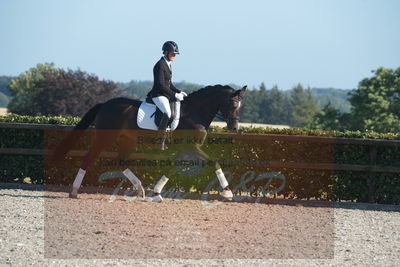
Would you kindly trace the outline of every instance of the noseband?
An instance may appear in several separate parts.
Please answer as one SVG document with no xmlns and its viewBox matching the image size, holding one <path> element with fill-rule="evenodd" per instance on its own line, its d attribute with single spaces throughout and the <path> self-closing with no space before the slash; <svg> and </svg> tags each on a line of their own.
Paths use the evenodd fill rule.
<svg viewBox="0 0 400 267">
<path fill-rule="evenodd" d="M 223 113 L 219 111 L 216 115 L 217 118 L 224 121 L 228 123 L 230 121 L 239 121 L 240 117 L 238 116 L 225 116 L 222 114 Z"/>
<path fill-rule="evenodd" d="M 219 110 L 216 115 L 217 118 L 226 122 L 227 123 L 231 121 L 239 121 L 240 117 L 239 116 L 235 116 L 225 115 Z M 241 98 L 239 95 L 239 100 L 235 100 L 232 102 L 237 102 L 239 104 L 241 100 Z"/>
</svg>

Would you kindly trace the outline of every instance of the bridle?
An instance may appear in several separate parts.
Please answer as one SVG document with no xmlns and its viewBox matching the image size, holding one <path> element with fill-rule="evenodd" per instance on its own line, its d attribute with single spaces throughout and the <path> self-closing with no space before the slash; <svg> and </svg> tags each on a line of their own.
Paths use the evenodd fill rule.
<svg viewBox="0 0 400 267">
<path fill-rule="evenodd" d="M 216 115 L 217 118 L 226 122 L 227 123 L 231 122 L 232 121 L 239 121 L 240 117 L 239 116 L 235 116 L 225 115 L 219 110 Z M 239 100 L 233 100 L 232 103 L 236 103 L 235 102 L 239 104 L 241 100 L 241 96 L 239 94 L 238 99 Z"/>
<path fill-rule="evenodd" d="M 219 111 L 216 115 L 217 118 L 226 122 L 227 124 L 230 121 L 239 121 L 240 117 L 238 116 L 225 116 L 222 114 L 223 113 Z"/>
</svg>

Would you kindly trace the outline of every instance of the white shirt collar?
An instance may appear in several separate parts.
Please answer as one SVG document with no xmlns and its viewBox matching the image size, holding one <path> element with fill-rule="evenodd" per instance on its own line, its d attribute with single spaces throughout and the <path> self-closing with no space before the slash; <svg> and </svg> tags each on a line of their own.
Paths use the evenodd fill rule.
<svg viewBox="0 0 400 267">
<path fill-rule="evenodd" d="M 163 56 L 164 59 L 168 65 L 171 70 L 171 62 L 167 60 L 169 59 L 166 58 L 166 56 Z"/>
</svg>

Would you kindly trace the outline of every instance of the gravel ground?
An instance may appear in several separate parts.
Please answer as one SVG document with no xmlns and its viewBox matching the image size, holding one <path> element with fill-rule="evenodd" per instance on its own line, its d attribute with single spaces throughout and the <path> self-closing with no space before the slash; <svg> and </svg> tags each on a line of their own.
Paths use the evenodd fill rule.
<svg viewBox="0 0 400 267">
<path fill-rule="evenodd" d="M 127 202 L 122 195 L 111 203 L 109 194 L 81 194 L 79 200 L 68 199 L 66 193 L 43 191 L 34 186 L 18 186 L 6 189 L 0 183 L 0 266 L 124 266 L 128 265 L 143 266 L 199 265 L 216 266 L 226 265 L 235 266 L 283 265 L 288 266 L 355 266 L 400 266 L 400 206 L 345 203 L 335 203 L 334 207 L 316 203 L 309 205 L 304 202 L 292 202 L 284 203 L 267 199 L 267 203 L 223 202 L 210 201 L 209 204 L 218 204 L 211 208 L 199 200 L 191 199 L 167 199 L 162 203 L 152 203 L 136 201 Z"/>
</svg>

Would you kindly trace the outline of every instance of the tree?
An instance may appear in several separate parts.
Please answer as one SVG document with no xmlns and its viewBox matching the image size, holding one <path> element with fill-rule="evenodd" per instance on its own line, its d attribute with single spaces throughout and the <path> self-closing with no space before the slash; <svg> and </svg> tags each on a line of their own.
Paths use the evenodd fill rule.
<svg viewBox="0 0 400 267">
<path fill-rule="evenodd" d="M 264 82 L 262 82 L 259 88 L 260 92 L 266 92 L 267 90 L 267 88 Z"/>
<path fill-rule="evenodd" d="M 0 76 L 0 107 L 7 107 L 7 106 L 10 101 L 10 93 L 8 89 L 8 86 L 11 80 L 15 78 L 16 77 L 8 76 Z"/>
<path fill-rule="evenodd" d="M 246 93 L 245 97 L 243 97 L 242 104 L 240 110 L 240 121 L 243 122 L 251 122 L 255 123 L 261 121 L 260 114 L 260 102 L 259 93 L 257 89 L 252 89 L 254 90 L 248 90 Z"/>
<path fill-rule="evenodd" d="M 16 78 L 12 76 L 0 76 L 0 93 L 2 93 L 6 96 L 9 96 L 10 94 L 8 88 L 8 86 L 11 80 Z"/>
<path fill-rule="evenodd" d="M 330 102 L 327 102 L 329 103 L 325 105 L 322 110 L 317 113 L 314 117 L 313 121 L 311 124 L 311 128 L 315 129 L 334 130 L 342 130 L 344 129 L 343 114 L 337 109 L 332 106 Z"/>
<path fill-rule="evenodd" d="M 50 73 L 54 73 L 56 76 L 58 71 L 54 66 L 54 64 L 50 63 L 44 64 L 39 64 L 34 68 L 32 68 L 25 72 L 21 74 L 15 79 L 11 80 L 8 87 L 10 94 L 13 98 L 8 105 L 9 112 L 20 114 L 27 115 L 35 115 L 35 103 L 33 103 L 33 98 L 41 89 L 37 86 L 37 82 L 43 79 L 45 74 Z"/>
<path fill-rule="evenodd" d="M 351 105 L 349 101 L 348 100 L 348 93 L 352 90 L 346 89 L 324 88 L 313 88 L 311 89 L 313 97 L 317 100 L 318 107 L 321 109 L 325 107 L 329 102 L 332 107 L 333 107 L 337 108 L 340 112 L 345 113 L 351 112 L 350 111 Z"/>
<path fill-rule="evenodd" d="M 314 115 L 318 112 L 317 104 L 311 93 L 311 89 L 304 90 L 303 86 L 300 83 L 291 90 L 290 96 L 291 100 L 291 121 L 290 125 L 297 127 L 308 127 L 312 123 Z"/>
<path fill-rule="evenodd" d="M 400 132 L 400 67 L 394 70 L 381 67 L 374 71 L 375 75 L 373 77 L 364 79 L 359 83 L 358 88 L 349 94 L 349 100 L 352 106 L 351 111 L 353 117 L 356 118 L 353 122 L 356 130 L 371 130 L 379 132 Z"/>
<path fill-rule="evenodd" d="M 271 100 L 269 96 L 269 92 L 266 87 L 265 83 L 261 83 L 258 90 L 254 92 L 255 94 L 255 99 L 253 103 L 254 104 L 258 106 L 258 121 L 256 122 L 263 123 L 269 123 L 270 114 L 270 110 Z"/>
<path fill-rule="evenodd" d="M 97 76 L 88 74 L 79 70 L 75 71 L 70 70 L 56 69 L 53 63 L 39 64 L 34 68 L 29 69 L 10 82 L 9 89 L 13 98 L 8 106 L 9 112 L 26 115 L 41 115 L 52 116 L 56 115 L 67 116 L 81 116 L 91 107 L 98 103 L 103 102 L 119 95 L 120 93 L 115 83 L 111 81 L 100 81 Z"/>
<path fill-rule="evenodd" d="M 9 101 L 8 97 L 4 94 L 0 92 L 0 107 L 7 107 L 7 106 L 9 102 Z"/>
<path fill-rule="evenodd" d="M 290 123 L 291 111 L 291 105 L 289 97 L 286 94 L 279 90 L 277 86 L 275 84 L 269 92 L 270 103 L 269 110 L 269 114 L 268 123 L 273 124 L 288 124 Z"/>
</svg>

